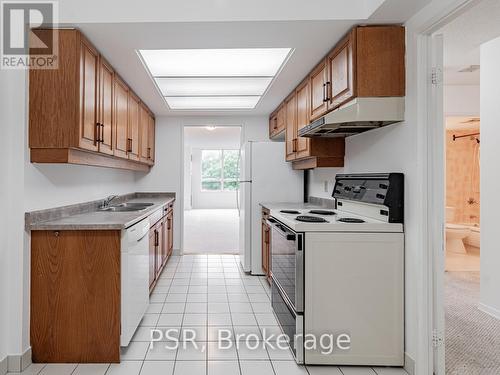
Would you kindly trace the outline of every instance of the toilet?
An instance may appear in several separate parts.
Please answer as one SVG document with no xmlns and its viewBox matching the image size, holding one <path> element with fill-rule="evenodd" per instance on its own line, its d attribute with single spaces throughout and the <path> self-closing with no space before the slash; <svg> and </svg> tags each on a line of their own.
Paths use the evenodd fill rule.
<svg viewBox="0 0 500 375">
<path fill-rule="evenodd" d="M 446 251 L 459 254 L 466 254 L 466 250 L 464 244 L 464 240 L 470 233 L 470 229 L 468 226 L 457 224 L 452 223 L 455 219 L 455 215 L 456 209 L 453 207 L 446 207 Z"/>
</svg>

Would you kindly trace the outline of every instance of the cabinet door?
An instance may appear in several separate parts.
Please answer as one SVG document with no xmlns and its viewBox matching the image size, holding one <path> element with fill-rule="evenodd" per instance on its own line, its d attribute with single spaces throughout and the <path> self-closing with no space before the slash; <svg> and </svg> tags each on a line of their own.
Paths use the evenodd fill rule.
<svg viewBox="0 0 500 375">
<path fill-rule="evenodd" d="M 167 218 L 168 245 L 167 254 L 169 256 L 171 256 L 173 251 L 173 210 L 171 210 L 168 215 Z"/>
<path fill-rule="evenodd" d="M 163 238 L 161 249 L 161 256 L 162 266 L 166 264 L 168 256 L 169 241 L 168 226 L 168 216 L 165 216 L 162 220 L 162 240 Z"/>
<path fill-rule="evenodd" d="M 139 98 L 130 91 L 129 90 L 128 101 L 128 141 L 128 155 L 129 159 L 134 160 L 139 160 L 139 137 L 140 131 L 139 126 L 140 122 L 139 115 L 140 117 L 139 104 Z"/>
<path fill-rule="evenodd" d="M 150 289 L 152 285 L 153 285 L 156 278 L 156 230 L 153 228 L 151 228 L 149 234 L 149 281 Z"/>
<path fill-rule="evenodd" d="M 96 151 L 98 150 L 97 136 L 98 132 L 97 116 L 98 76 L 98 64 L 99 56 L 97 51 L 82 37 L 80 52 L 80 128 L 79 147 L 89 150 Z"/>
<path fill-rule="evenodd" d="M 272 138 L 276 133 L 278 128 L 277 123 L 277 113 L 274 113 L 270 116 L 269 121 L 269 137 Z"/>
<path fill-rule="evenodd" d="M 297 87 L 296 91 L 297 111 L 297 132 L 305 126 L 309 124 L 309 118 L 310 120 L 309 112 L 310 114 L 309 105 L 309 99 L 310 83 L 308 79 L 301 84 Z M 300 158 L 304 157 L 309 156 L 310 145 L 311 139 L 304 137 L 297 137 L 296 146 L 296 158 Z"/>
<path fill-rule="evenodd" d="M 148 139 L 149 119 L 149 115 L 147 109 L 141 103 L 140 108 L 140 139 L 139 156 L 141 162 L 148 162 Z"/>
<path fill-rule="evenodd" d="M 114 72 L 111 66 L 101 57 L 99 65 L 99 128 L 99 152 L 104 153 L 109 155 L 113 155 L 113 78 Z"/>
<path fill-rule="evenodd" d="M 155 258 L 156 272 L 156 276 L 158 277 L 161 270 L 162 264 L 162 249 L 164 245 L 165 240 L 164 235 L 164 225 L 163 221 L 160 221 L 156 226 L 155 231 L 156 229 L 157 237 Z"/>
<path fill-rule="evenodd" d="M 114 124 L 114 155 L 125 158 L 127 157 L 128 141 L 128 88 L 124 82 L 115 75 L 114 82 L 114 114 L 113 118 Z"/>
<path fill-rule="evenodd" d="M 155 156 L 155 121 L 154 117 L 150 114 L 148 114 L 149 119 L 148 122 L 149 125 L 148 130 L 148 140 L 149 160 L 150 164 L 154 164 Z"/>
<path fill-rule="evenodd" d="M 328 67 L 324 59 L 312 72 L 309 77 L 310 85 L 310 116 L 309 120 L 312 121 L 320 117 L 325 114 L 327 110 L 326 91 L 326 87 L 327 73 Z"/>
<path fill-rule="evenodd" d="M 354 90 L 353 51 L 353 47 L 352 38 L 348 36 L 327 58 L 329 69 L 327 87 L 328 105 L 329 109 L 334 109 L 350 99 L 354 96 Z"/>
<path fill-rule="evenodd" d="M 286 113 L 285 120 L 286 127 L 285 130 L 285 138 L 286 160 L 289 161 L 296 159 L 296 152 L 297 124 L 296 120 L 297 106 L 296 96 L 293 95 L 287 99 L 284 104 Z"/>
</svg>

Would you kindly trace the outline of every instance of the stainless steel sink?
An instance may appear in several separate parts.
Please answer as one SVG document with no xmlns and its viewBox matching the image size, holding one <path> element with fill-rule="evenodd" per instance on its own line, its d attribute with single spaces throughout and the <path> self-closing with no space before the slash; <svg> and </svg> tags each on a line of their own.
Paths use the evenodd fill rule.
<svg viewBox="0 0 500 375">
<path fill-rule="evenodd" d="M 154 203 L 144 202 L 127 202 L 120 204 L 119 204 L 115 206 L 126 207 L 143 207 L 145 208 L 154 205 Z"/>
<path fill-rule="evenodd" d="M 105 207 L 99 209 L 100 211 L 111 212 L 127 212 L 140 211 L 145 209 L 153 205 L 153 203 L 131 202 L 129 203 L 122 203 L 122 204 Z"/>
</svg>

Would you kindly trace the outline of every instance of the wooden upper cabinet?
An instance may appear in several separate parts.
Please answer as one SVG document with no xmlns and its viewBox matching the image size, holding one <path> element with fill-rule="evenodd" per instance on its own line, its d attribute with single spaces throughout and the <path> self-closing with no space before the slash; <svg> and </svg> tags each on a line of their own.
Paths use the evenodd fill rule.
<svg viewBox="0 0 500 375">
<path fill-rule="evenodd" d="M 310 87 L 310 122 L 320 117 L 326 113 L 328 109 L 326 95 L 326 91 L 327 73 L 328 67 L 325 59 L 321 61 L 311 73 L 309 77 Z"/>
<path fill-rule="evenodd" d="M 296 157 L 297 126 L 297 102 L 295 92 L 286 99 L 284 104 L 285 112 L 285 148 L 286 152 L 285 156 L 287 161 L 294 160 Z"/>
<path fill-rule="evenodd" d="M 269 122 L 269 134 L 270 138 L 277 138 L 283 136 L 286 126 L 286 112 L 285 103 L 282 103 L 270 117 Z"/>
<path fill-rule="evenodd" d="M 355 88 L 357 97 L 404 97 L 406 90 L 405 79 L 406 75 L 405 60 L 405 27 L 396 25 L 386 25 L 384 26 L 365 26 L 355 28 L 355 66 L 354 70 L 355 74 Z"/>
<path fill-rule="evenodd" d="M 99 152 L 110 155 L 114 155 L 113 148 L 113 88 L 114 72 L 112 67 L 101 57 L 99 60 L 99 95 L 98 108 Z"/>
<path fill-rule="evenodd" d="M 149 137 L 148 139 L 149 120 L 149 116 L 148 111 L 142 102 L 139 109 L 140 113 L 139 117 L 140 121 L 140 142 L 139 153 L 140 161 L 144 162 L 148 162 L 148 145 Z"/>
<path fill-rule="evenodd" d="M 309 124 L 310 116 L 310 106 L 309 102 L 310 94 L 310 80 L 305 80 L 298 86 L 296 90 L 297 112 L 297 133 L 301 129 Z M 297 158 L 309 156 L 309 152 L 311 139 L 303 137 L 298 137 L 297 134 L 296 148 Z"/>
<path fill-rule="evenodd" d="M 351 32 L 327 57 L 328 70 L 327 89 L 327 95 L 328 109 L 331 110 L 348 101 L 355 95 L 354 86 L 354 78 L 353 47 L 355 44 L 355 32 Z"/>
<path fill-rule="evenodd" d="M 128 87 L 120 78 L 115 76 L 114 85 L 114 126 L 113 124 L 115 138 L 114 151 L 115 156 L 123 157 L 124 158 L 128 157 L 129 142 L 128 139 L 128 107 L 129 103 L 128 98 Z"/>
<path fill-rule="evenodd" d="M 82 37 L 80 40 L 80 101 L 80 132 L 79 147 L 93 151 L 97 151 L 98 147 L 97 136 L 99 133 L 97 118 L 97 113 L 99 61 L 99 54 L 91 44 Z"/>
<path fill-rule="evenodd" d="M 118 76 L 112 67 L 90 42 L 77 29 L 58 29 L 58 69 L 29 69 L 29 135 L 30 161 L 34 163 L 59 163 L 89 165 L 143 171 L 148 171 L 154 163 L 152 158 L 145 159 L 144 155 L 148 152 L 149 144 L 154 144 L 154 119 L 150 113 L 146 123 L 148 145 L 141 150 L 141 138 L 142 134 L 139 105 L 140 100 Z M 45 33 L 51 33 L 53 30 L 39 30 L 39 36 L 43 38 Z M 129 120 L 129 93 L 131 98 Z"/>
<path fill-rule="evenodd" d="M 139 160 L 139 149 L 140 141 L 139 143 L 140 133 L 140 112 L 139 107 L 140 105 L 139 98 L 129 90 L 128 101 L 128 155 L 129 159 L 134 160 Z"/>
</svg>

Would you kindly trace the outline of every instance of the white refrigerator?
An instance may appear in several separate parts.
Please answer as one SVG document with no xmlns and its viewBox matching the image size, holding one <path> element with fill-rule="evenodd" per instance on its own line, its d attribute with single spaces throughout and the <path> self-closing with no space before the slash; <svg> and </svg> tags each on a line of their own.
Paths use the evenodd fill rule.
<svg viewBox="0 0 500 375">
<path fill-rule="evenodd" d="M 244 271 L 256 275 L 263 275 L 261 249 L 261 202 L 303 202 L 303 171 L 296 171 L 292 169 L 291 163 L 286 162 L 284 152 L 285 148 L 283 142 L 268 142 L 245 142 L 240 149 L 240 180 L 237 198 L 240 224 L 239 237 L 239 250 L 240 258 Z"/>
</svg>

